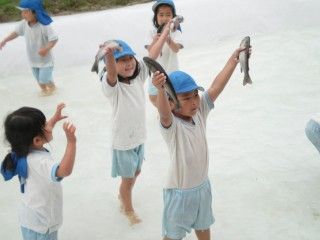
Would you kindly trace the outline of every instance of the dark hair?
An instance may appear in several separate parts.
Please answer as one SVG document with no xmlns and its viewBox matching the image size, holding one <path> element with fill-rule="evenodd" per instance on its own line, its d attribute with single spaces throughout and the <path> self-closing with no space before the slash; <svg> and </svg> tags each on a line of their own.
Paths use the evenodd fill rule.
<svg viewBox="0 0 320 240">
<path fill-rule="evenodd" d="M 159 24 L 157 22 L 157 18 L 158 10 L 160 6 L 169 6 L 171 8 L 173 17 L 176 17 L 176 13 L 174 8 L 171 5 L 167 4 L 161 4 L 157 6 L 154 12 L 154 15 L 152 20 L 154 27 L 158 29 L 159 28 Z"/>
<path fill-rule="evenodd" d="M 125 78 L 121 76 L 118 73 L 118 78 L 119 82 L 122 82 L 126 80 L 130 80 L 128 81 L 132 80 L 136 78 L 140 72 L 140 65 L 138 61 L 137 61 L 135 57 L 133 57 L 136 63 L 136 67 L 134 72 L 132 76 Z"/>
<path fill-rule="evenodd" d="M 46 122 L 46 118 L 44 114 L 39 110 L 35 108 L 27 107 L 23 107 L 13 112 L 7 116 L 4 123 L 5 133 L 6 140 L 10 143 L 12 153 L 15 152 L 18 157 L 25 157 L 29 152 L 30 147 L 33 141 L 33 138 L 40 135 L 44 137 L 45 130 L 44 130 Z"/>
</svg>

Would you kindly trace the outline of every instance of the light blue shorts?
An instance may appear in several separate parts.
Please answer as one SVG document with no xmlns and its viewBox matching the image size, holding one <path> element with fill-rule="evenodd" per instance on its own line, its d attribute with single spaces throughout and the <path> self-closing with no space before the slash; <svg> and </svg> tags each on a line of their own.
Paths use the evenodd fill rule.
<svg viewBox="0 0 320 240">
<path fill-rule="evenodd" d="M 320 124 L 316 121 L 312 119 L 310 119 L 306 126 L 305 131 L 306 134 L 308 138 L 311 142 L 316 148 L 320 153 Z"/>
<path fill-rule="evenodd" d="M 24 240 L 57 240 L 58 238 L 58 233 L 57 231 L 50 233 L 48 232 L 44 234 L 39 233 L 29 229 L 22 227 L 21 228 L 23 239 Z"/>
<path fill-rule="evenodd" d="M 111 176 L 115 177 L 119 176 L 127 178 L 132 178 L 135 176 L 136 172 L 141 170 L 142 163 L 144 158 L 144 144 L 142 144 L 137 147 L 133 149 L 127 150 L 124 151 L 120 150 L 113 149 L 112 165 L 112 169 Z"/>
<path fill-rule="evenodd" d="M 205 180 L 201 185 L 194 188 L 188 189 L 164 189 L 163 194 L 164 202 L 164 206 L 162 228 L 162 236 L 172 239 L 181 239 L 186 236 L 186 232 L 190 233 L 191 229 L 200 230 L 207 230 L 215 222 L 211 206 L 212 202 L 211 186 L 209 180 Z"/>
<path fill-rule="evenodd" d="M 53 73 L 53 67 L 46 67 L 40 68 L 32 67 L 32 71 L 34 76 L 39 84 L 48 84 L 53 82 L 52 71 Z"/>
<path fill-rule="evenodd" d="M 148 94 L 154 96 L 156 96 L 158 93 L 158 89 L 152 84 L 152 80 L 153 79 L 149 78 L 148 83 Z"/>
</svg>

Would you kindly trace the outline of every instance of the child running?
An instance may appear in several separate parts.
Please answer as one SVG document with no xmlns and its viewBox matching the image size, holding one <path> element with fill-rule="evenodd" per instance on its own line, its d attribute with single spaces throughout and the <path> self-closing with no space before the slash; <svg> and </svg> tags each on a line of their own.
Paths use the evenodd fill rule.
<svg viewBox="0 0 320 240">
<path fill-rule="evenodd" d="M 181 30 L 180 26 L 176 31 L 172 31 L 171 28 L 172 19 L 176 16 L 176 10 L 174 2 L 171 0 L 159 0 L 153 5 L 152 9 L 154 13 L 153 20 L 152 19 L 154 28 L 151 32 L 151 43 L 148 47 L 149 56 L 153 58 L 159 56 L 157 60 L 168 74 L 179 69 L 178 59 L 177 54 L 183 47 L 181 36 Z M 150 80 L 148 84 L 148 88 L 149 98 L 153 105 L 156 106 L 157 90 Z M 158 30 L 162 28 L 162 31 Z"/>
<path fill-rule="evenodd" d="M 230 78 L 238 62 L 239 54 L 243 49 L 237 49 L 232 55 L 222 70 L 214 80 L 208 90 L 200 97 L 198 91 L 204 91 L 204 89 L 196 84 L 193 78 L 186 73 L 181 71 L 173 71 L 169 76 L 180 103 L 180 108 L 176 109 L 172 100 L 168 98 L 163 86 L 166 81 L 165 77 L 163 73 L 156 72 L 153 77 L 153 84 L 158 88 L 158 95 L 157 104 L 160 117 L 162 135 L 168 146 L 170 157 L 170 163 L 167 181 L 164 191 L 163 232 L 164 239 L 181 239 L 185 237 L 193 228 L 199 240 L 206 240 L 210 239 L 210 227 L 214 222 L 213 212 L 211 207 L 212 199 L 210 182 L 208 178 L 208 170 L 209 160 L 206 133 L 206 120 L 209 113 L 214 107 L 214 102 L 223 90 Z"/>
<path fill-rule="evenodd" d="M 130 46 L 125 42 L 121 40 L 114 40 L 115 44 L 111 44 L 106 47 L 106 54 L 105 58 L 107 75 L 106 73 L 106 79 L 102 81 L 103 92 L 110 101 L 112 108 L 112 120 L 113 124 L 112 135 L 112 146 L 113 150 L 112 165 L 112 177 L 121 176 L 122 179 L 119 190 L 119 199 L 121 203 L 121 211 L 128 219 L 131 225 L 141 222 L 141 220 L 137 215 L 134 210 L 132 202 L 132 190 L 139 175 L 144 157 L 144 143 L 146 139 L 146 121 L 145 104 L 146 106 L 144 87 L 145 80 L 149 77 L 149 70 L 143 61 L 137 61 L 134 53 Z"/>
<path fill-rule="evenodd" d="M 24 36 L 26 44 L 28 58 L 30 63 L 33 74 L 42 90 L 41 95 L 45 96 L 50 95 L 54 92 L 56 87 L 52 78 L 53 66 L 53 58 L 51 50 L 56 44 L 58 40 L 58 38 L 51 25 L 52 20 L 44 9 L 41 0 L 21 0 L 18 8 L 21 10 L 21 15 L 23 19 L 16 27 L 15 30 L 0 42 L 0 51 L 6 44 L 6 43 L 20 36 Z"/>
<path fill-rule="evenodd" d="M 57 162 L 52 159 L 51 155 L 44 145 L 53 139 L 52 131 L 56 123 L 65 118 L 61 113 L 66 104 L 58 104 L 55 114 L 48 122 L 45 116 L 40 110 L 30 107 L 23 107 L 13 112 L 7 116 L 4 123 L 5 131 L 5 137 L 11 147 L 11 152 L 6 156 L 1 165 L 1 173 L 6 181 L 11 179 L 17 174 L 20 182 L 21 197 L 22 201 L 19 213 L 19 217 L 23 239 L 28 240 L 42 239 L 43 240 L 54 240 L 58 239 L 58 230 L 62 223 L 62 193 L 61 180 L 65 177 L 70 175 L 74 165 L 76 150 L 75 126 L 70 123 L 66 122 L 62 125 L 67 139 L 67 143 L 65 152 L 61 162 Z"/>
</svg>

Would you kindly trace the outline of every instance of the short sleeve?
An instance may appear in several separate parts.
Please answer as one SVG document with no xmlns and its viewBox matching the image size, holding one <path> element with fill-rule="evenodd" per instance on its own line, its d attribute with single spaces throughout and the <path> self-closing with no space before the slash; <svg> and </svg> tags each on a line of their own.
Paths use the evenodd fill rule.
<svg viewBox="0 0 320 240">
<path fill-rule="evenodd" d="M 214 104 L 210 97 L 208 93 L 208 91 L 205 91 L 201 97 L 200 112 L 201 114 L 204 118 L 205 119 L 210 111 L 214 108 Z"/>
<path fill-rule="evenodd" d="M 19 22 L 16 26 L 14 30 L 15 33 L 19 36 L 23 36 L 24 34 L 25 26 L 24 28 L 25 20 L 23 20 Z"/>
<path fill-rule="evenodd" d="M 106 77 L 102 77 L 105 79 L 102 79 L 102 90 L 104 94 L 106 97 L 110 97 L 114 95 L 115 94 L 118 87 L 119 87 L 118 78 L 115 85 L 116 86 L 110 86 L 107 82 L 105 78 Z"/>
<path fill-rule="evenodd" d="M 58 39 L 58 37 L 51 24 L 49 25 L 47 25 L 46 28 L 47 35 L 48 39 L 48 41 L 54 41 Z"/>
<path fill-rule="evenodd" d="M 60 182 L 63 178 L 57 176 L 57 172 L 59 168 L 59 164 L 57 163 L 53 165 L 51 172 L 51 178 L 53 182 Z"/>
<path fill-rule="evenodd" d="M 176 138 L 175 136 L 177 131 L 177 121 L 173 114 L 172 115 L 172 122 L 170 127 L 166 128 L 159 122 L 160 128 L 161 133 L 166 142 L 168 143 L 172 140 Z"/>
</svg>

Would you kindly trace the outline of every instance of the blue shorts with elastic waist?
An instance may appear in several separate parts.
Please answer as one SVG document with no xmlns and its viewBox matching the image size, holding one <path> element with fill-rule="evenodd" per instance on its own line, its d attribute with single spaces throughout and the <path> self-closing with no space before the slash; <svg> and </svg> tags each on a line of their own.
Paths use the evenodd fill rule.
<svg viewBox="0 0 320 240">
<path fill-rule="evenodd" d="M 187 232 L 190 233 L 191 229 L 200 230 L 208 230 L 215 220 L 213 215 L 212 206 L 212 197 L 210 181 L 206 179 L 202 184 L 196 187 L 189 189 L 164 189 L 163 193 L 164 205 L 162 228 L 162 236 L 172 239 L 181 239 L 185 237 Z"/>
</svg>

